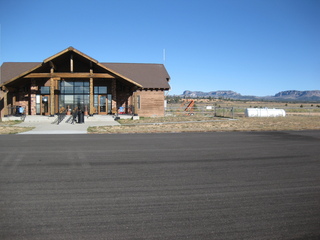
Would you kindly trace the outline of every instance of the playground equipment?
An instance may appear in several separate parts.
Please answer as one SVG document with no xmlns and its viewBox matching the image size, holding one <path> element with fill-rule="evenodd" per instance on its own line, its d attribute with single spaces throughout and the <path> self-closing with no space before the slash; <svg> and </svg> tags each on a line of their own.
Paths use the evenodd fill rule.
<svg viewBox="0 0 320 240">
<path fill-rule="evenodd" d="M 181 105 L 181 107 L 185 113 L 186 112 L 188 115 L 192 115 L 194 114 L 193 111 L 195 102 L 194 100 L 190 100 L 186 99 L 186 101 L 185 99 Z"/>
</svg>

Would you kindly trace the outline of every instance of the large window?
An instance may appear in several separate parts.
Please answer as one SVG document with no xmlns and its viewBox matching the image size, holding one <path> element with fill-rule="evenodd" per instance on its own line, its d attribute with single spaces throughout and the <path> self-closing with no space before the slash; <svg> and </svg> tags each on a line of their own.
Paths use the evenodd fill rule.
<svg viewBox="0 0 320 240">
<path fill-rule="evenodd" d="M 60 91 L 59 108 L 63 107 L 65 108 L 69 107 L 71 109 L 79 108 L 82 110 L 89 110 L 89 96 L 90 90 L 89 85 L 89 81 L 77 81 L 69 80 L 67 81 L 61 81 L 60 84 Z"/>
<path fill-rule="evenodd" d="M 72 80 L 64 81 L 64 80 L 60 82 L 60 85 L 59 108 L 65 107 L 63 108 L 75 109 L 80 108 L 81 110 L 85 110 L 90 111 L 89 106 L 90 108 L 90 85 L 88 80 L 80 80 L 76 81 Z M 107 113 L 111 113 L 111 109 L 112 99 L 111 94 L 108 94 L 108 86 L 94 86 L 93 92 L 94 96 L 94 106 L 97 112 L 101 113 L 103 112 Z"/>
<path fill-rule="evenodd" d="M 60 93 L 63 94 L 89 94 L 90 89 L 89 88 L 89 82 L 87 81 L 61 81 L 60 86 Z"/>
</svg>

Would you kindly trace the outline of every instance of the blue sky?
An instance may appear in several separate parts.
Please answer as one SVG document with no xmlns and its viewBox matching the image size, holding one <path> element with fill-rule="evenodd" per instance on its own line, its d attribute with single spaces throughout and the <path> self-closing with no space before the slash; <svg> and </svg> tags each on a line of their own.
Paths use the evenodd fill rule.
<svg viewBox="0 0 320 240">
<path fill-rule="evenodd" d="M 271 95 L 284 90 L 320 90 L 320 0 L 141 0 L 42 0 L 0 0 L 1 47 L 0 62 L 39 62 L 70 46 L 74 47 L 101 62 L 164 63 L 171 77 L 169 94 L 182 94 L 183 90 L 203 91 L 232 90 L 245 95 L 255 95 L 262 96 Z M 163 53 L 165 48 L 165 60 Z"/>
</svg>

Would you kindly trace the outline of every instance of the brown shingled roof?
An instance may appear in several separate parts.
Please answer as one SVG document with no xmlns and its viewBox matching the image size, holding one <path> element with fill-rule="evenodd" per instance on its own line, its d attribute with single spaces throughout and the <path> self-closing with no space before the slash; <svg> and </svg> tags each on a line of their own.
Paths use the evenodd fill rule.
<svg viewBox="0 0 320 240">
<path fill-rule="evenodd" d="M 4 83 L 9 80 L 18 76 L 41 64 L 41 62 L 4 62 L 1 67 L 1 75 L 0 84 Z"/>
<path fill-rule="evenodd" d="M 165 68 L 163 64 L 155 64 L 133 63 L 99 63 L 127 77 L 140 84 L 145 88 L 149 88 L 170 89 L 168 82 L 171 79 Z"/>
<path fill-rule="evenodd" d="M 132 63 L 99 63 L 102 65 L 134 81 L 143 86 L 143 88 L 160 89 L 170 89 L 168 82 L 170 77 L 165 68 L 163 64 L 154 64 Z M 4 62 L 1 68 L 1 84 L 2 84 L 32 69 L 41 64 L 41 62 Z"/>
<path fill-rule="evenodd" d="M 170 88 L 168 82 L 170 78 L 163 64 L 154 64 L 132 63 L 100 63 L 92 58 L 77 50 L 72 47 L 66 49 L 44 60 L 44 62 L 6 62 L 2 64 L 0 71 L 1 71 L 0 80 L 0 85 L 6 83 L 13 82 L 27 73 L 39 68 L 44 64 L 65 54 L 71 51 L 84 58 L 94 63 L 117 76 L 145 89 L 162 89 L 169 90 Z"/>
</svg>

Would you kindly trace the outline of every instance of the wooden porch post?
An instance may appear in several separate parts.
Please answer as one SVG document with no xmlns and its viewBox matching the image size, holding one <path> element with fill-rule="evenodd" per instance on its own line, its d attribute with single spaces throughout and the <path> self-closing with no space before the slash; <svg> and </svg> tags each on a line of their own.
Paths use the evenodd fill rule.
<svg viewBox="0 0 320 240">
<path fill-rule="evenodd" d="M 133 114 L 137 114 L 138 113 L 137 104 L 137 92 L 133 92 L 133 105 L 134 109 Z"/>
<path fill-rule="evenodd" d="M 50 78 L 50 115 L 54 115 L 55 113 L 55 112 L 54 105 L 55 107 L 54 96 L 55 84 L 55 80 L 54 78 Z"/>
<path fill-rule="evenodd" d="M 89 106 L 90 111 L 89 109 L 89 114 L 92 115 L 95 113 L 94 110 L 94 93 L 93 88 L 94 90 L 93 82 L 93 78 L 90 78 L 90 93 L 89 100 L 90 108 Z M 89 71 L 92 72 L 92 70 Z"/>
<path fill-rule="evenodd" d="M 55 89 L 57 89 L 58 80 L 60 80 L 60 78 L 50 78 L 50 115 L 54 115 L 55 113 L 58 109 L 55 109 L 56 102 L 55 99 Z"/>
<path fill-rule="evenodd" d="M 114 79 L 113 78 L 111 87 L 112 97 L 112 112 L 113 112 L 117 113 L 118 109 L 117 108 L 117 97 L 116 84 L 116 80 Z"/>
<path fill-rule="evenodd" d="M 3 88 L 4 92 L 3 99 L 3 104 L 4 102 L 3 107 L 3 116 L 8 115 L 8 98 L 7 100 L 8 96 L 7 97 L 8 93 L 8 88 L 7 90 L 4 86 Z"/>
<path fill-rule="evenodd" d="M 52 117 L 55 113 L 54 108 L 54 88 L 55 90 L 54 85 L 55 85 L 54 82 L 54 78 L 51 77 L 50 79 L 50 98 L 49 113 Z M 51 76 L 54 72 L 54 66 L 53 63 L 50 70 Z"/>
<path fill-rule="evenodd" d="M 16 99 L 17 99 L 16 95 L 13 95 L 12 98 L 12 106 L 16 106 Z"/>
</svg>

